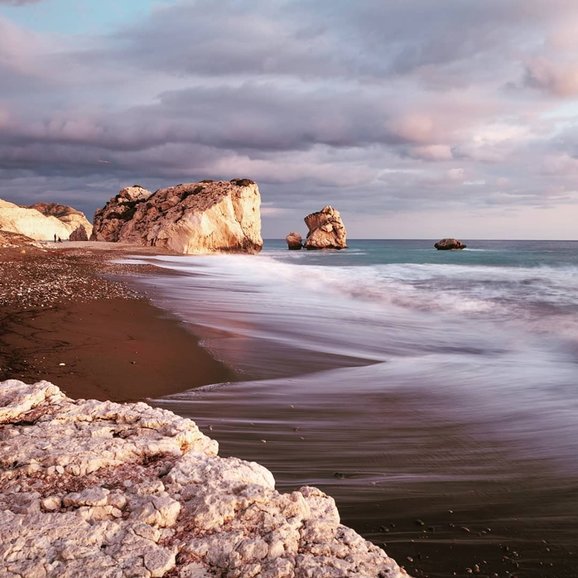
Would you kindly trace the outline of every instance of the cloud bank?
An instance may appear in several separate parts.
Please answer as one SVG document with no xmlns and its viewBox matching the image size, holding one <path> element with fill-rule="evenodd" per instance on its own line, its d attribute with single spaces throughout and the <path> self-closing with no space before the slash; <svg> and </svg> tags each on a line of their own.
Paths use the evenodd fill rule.
<svg viewBox="0 0 578 578">
<path fill-rule="evenodd" d="M 306 214 L 330 202 L 361 224 L 356 236 L 367 232 L 375 236 L 420 236 L 421 222 L 429 212 L 445 224 L 456 220 L 443 215 L 460 215 L 476 225 L 466 231 L 494 236 L 489 220 L 496 210 L 521 215 L 529 232 L 540 211 L 576 210 L 578 151 L 575 98 L 578 93 L 577 12 L 568 0 L 500 0 L 474 1 L 382 0 L 311 2 L 296 0 L 192 0 L 166 2 L 119 28 L 88 37 L 37 32 L 0 15 L 0 196 L 20 203 L 50 198 L 78 206 L 90 215 L 122 186 L 137 182 L 152 189 L 188 180 L 247 176 L 258 181 L 263 192 L 267 235 L 281 236 Z M 401 213 L 408 222 L 405 229 L 398 224 Z"/>
</svg>

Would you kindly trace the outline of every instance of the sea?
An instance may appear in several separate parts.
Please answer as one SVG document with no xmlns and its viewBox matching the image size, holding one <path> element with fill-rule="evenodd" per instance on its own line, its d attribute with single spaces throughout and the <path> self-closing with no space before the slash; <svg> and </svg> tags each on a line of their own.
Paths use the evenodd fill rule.
<svg viewBox="0 0 578 578">
<path fill-rule="evenodd" d="M 348 249 L 337 251 L 288 251 L 284 241 L 269 240 L 260 255 L 158 256 L 130 260 L 157 265 L 160 274 L 138 278 L 156 304 L 184 322 L 212 354 L 234 370 L 237 380 L 184 391 L 152 402 L 195 420 L 206 433 L 219 441 L 221 455 L 258 461 L 274 473 L 279 491 L 291 491 L 306 485 L 317 486 L 335 498 L 343 522 L 383 548 L 414 576 L 437 578 L 458 576 L 578 578 L 578 241 L 466 241 L 465 251 L 436 251 L 431 240 L 350 240 Z"/>
</svg>

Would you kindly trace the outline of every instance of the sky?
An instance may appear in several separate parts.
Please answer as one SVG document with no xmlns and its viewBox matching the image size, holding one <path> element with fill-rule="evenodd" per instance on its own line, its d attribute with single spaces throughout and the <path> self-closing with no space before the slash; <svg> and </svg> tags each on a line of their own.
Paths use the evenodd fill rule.
<svg viewBox="0 0 578 578">
<path fill-rule="evenodd" d="M 139 184 L 150 190 L 205 179 L 252 178 L 261 190 L 263 237 L 282 238 L 290 231 L 307 232 L 302 217 L 329 204 L 340 210 L 350 238 L 578 239 L 578 4 L 573 0 L 117 0 L 0 0 L 0 198 L 24 205 L 40 201 L 65 203 L 84 211 L 89 218 L 124 186 Z"/>
</svg>

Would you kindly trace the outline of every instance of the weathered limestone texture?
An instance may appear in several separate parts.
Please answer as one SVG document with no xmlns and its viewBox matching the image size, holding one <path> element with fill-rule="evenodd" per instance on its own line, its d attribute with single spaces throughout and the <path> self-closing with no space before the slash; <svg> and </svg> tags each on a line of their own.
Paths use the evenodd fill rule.
<svg viewBox="0 0 578 578">
<path fill-rule="evenodd" d="M 116 403 L 68 399 L 56 386 L 44 381 L 31 385 L 11 379 L 0 383 L 0 488 L 0 575 L 8 577 L 63 577 L 92 576 L 120 578 L 124 576 L 210 578 L 302 578 L 359 577 L 392 578 L 408 576 L 386 553 L 341 524 L 333 499 L 316 489 L 307 486 L 289 494 L 277 493 L 271 473 L 256 463 L 217 457 L 217 443 L 201 433 L 194 422 L 142 403 L 121 405 Z"/>
<path fill-rule="evenodd" d="M 296 232 L 290 232 L 286 237 L 286 241 L 288 245 L 288 250 L 301 250 L 303 246 L 303 242 L 302 238 L 300 234 Z"/>
<path fill-rule="evenodd" d="M 97 210 L 95 214 L 91 240 L 100 241 L 116 242 L 119 241 L 122 230 L 125 224 L 132 219 L 135 213 L 137 205 L 146 200 L 153 194 L 139 185 L 134 185 L 123 189 L 114 197 L 101 209 Z"/>
<path fill-rule="evenodd" d="M 340 213 L 331 206 L 326 206 L 320 211 L 308 215 L 304 219 L 309 231 L 304 246 L 307 249 L 342 249 L 347 248 L 346 235 L 346 230 L 341 218 Z"/>
<path fill-rule="evenodd" d="M 438 250 L 460 250 L 466 248 L 465 244 L 458 240 L 453 238 L 444 238 L 434 244 L 434 247 Z"/>
<path fill-rule="evenodd" d="M 95 215 L 93 240 L 117 241 L 164 248 L 178 253 L 197 254 L 228 251 L 257 253 L 262 247 L 260 209 L 260 195 L 257 185 L 249 179 L 235 179 L 231 181 L 207 181 L 185 184 L 158 190 L 152 195 L 143 189 L 138 197 L 124 189 Z"/>
<path fill-rule="evenodd" d="M 51 203 L 40 203 L 26 207 L 21 207 L 12 203 L 0 200 L 0 230 L 21 234 L 36 240 L 53 241 L 55 236 L 66 241 L 73 232 L 81 228 L 85 229 L 87 237 L 92 233 L 92 226 L 83 213 L 67 206 Z"/>
</svg>

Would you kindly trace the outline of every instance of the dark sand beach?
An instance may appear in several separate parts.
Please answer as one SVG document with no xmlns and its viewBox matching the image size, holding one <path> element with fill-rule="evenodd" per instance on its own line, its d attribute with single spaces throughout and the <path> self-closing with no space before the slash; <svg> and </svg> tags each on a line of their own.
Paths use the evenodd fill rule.
<svg viewBox="0 0 578 578">
<path fill-rule="evenodd" d="M 135 254 L 140 248 L 115 249 L 111 251 L 72 248 L 61 248 L 45 251 L 35 248 L 0 250 L 0 379 L 19 379 L 29 383 L 43 379 L 56 383 L 71 397 L 118 401 L 139 400 L 156 397 L 206 384 L 232 379 L 232 372 L 201 347 L 195 337 L 165 312 L 152 305 L 144 295 L 129 288 L 123 281 L 125 274 L 146 274 L 146 266 L 115 265 L 111 260 L 127 253 Z"/>
</svg>

